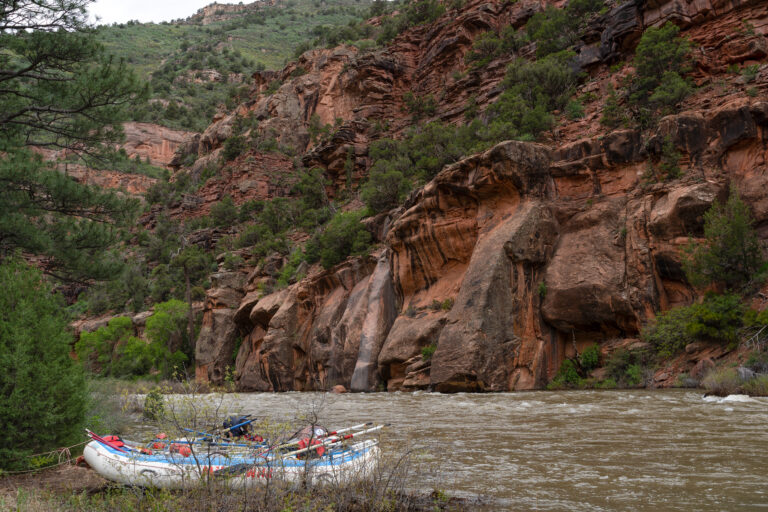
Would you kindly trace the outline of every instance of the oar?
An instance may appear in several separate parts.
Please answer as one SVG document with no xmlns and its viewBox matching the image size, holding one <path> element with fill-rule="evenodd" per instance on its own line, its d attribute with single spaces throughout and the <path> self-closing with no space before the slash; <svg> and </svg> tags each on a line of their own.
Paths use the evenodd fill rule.
<svg viewBox="0 0 768 512">
<path fill-rule="evenodd" d="M 122 449 L 119 447 L 113 445 L 109 442 L 87 429 L 84 429 L 89 437 L 98 442 L 116 450 L 123 453 L 127 453 L 127 451 Z"/>
<path fill-rule="evenodd" d="M 383 424 L 358 432 L 337 437 L 337 436 L 330 437 L 318 444 L 313 445 L 303 449 L 297 450 L 280 455 L 281 458 L 290 457 L 320 448 L 324 448 L 361 435 L 371 433 L 380 430 L 389 424 Z"/>
<path fill-rule="evenodd" d="M 372 422 L 365 423 L 348 427 L 334 431 L 328 432 L 324 436 L 315 437 L 315 439 L 323 439 L 343 433 L 352 430 L 357 430 L 374 424 Z M 301 440 L 297 440 L 275 446 L 268 447 L 267 451 L 277 450 L 297 445 Z"/>
</svg>

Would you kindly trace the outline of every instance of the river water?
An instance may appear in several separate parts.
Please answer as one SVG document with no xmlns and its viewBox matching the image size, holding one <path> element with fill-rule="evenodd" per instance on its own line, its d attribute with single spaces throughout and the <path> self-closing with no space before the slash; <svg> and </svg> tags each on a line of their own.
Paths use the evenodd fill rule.
<svg viewBox="0 0 768 512">
<path fill-rule="evenodd" d="M 437 488 L 456 495 L 482 497 L 493 502 L 492 509 L 521 510 L 768 510 L 768 399 L 733 396 L 725 398 L 703 397 L 702 392 L 686 390 L 644 391 L 584 391 L 489 394 L 385 393 L 336 395 L 320 393 L 241 394 L 223 395 L 223 411 L 249 413 L 276 421 L 291 420 L 314 411 L 329 429 L 366 421 L 391 423 L 383 435 L 382 446 L 385 451 L 408 445 L 434 468 L 418 479 L 418 489 L 426 491 Z"/>
</svg>

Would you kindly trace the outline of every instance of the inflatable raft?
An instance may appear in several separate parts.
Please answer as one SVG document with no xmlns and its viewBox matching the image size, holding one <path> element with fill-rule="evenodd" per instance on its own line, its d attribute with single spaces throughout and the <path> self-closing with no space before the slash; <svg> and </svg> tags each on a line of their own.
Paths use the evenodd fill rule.
<svg viewBox="0 0 768 512">
<path fill-rule="evenodd" d="M 83 455 L 89 466 L 104 478 L 121 484 L 169 489 L 182 489 L 194 487 L 210 478 L 235 489 L 261 484 L 271 479 L 288 482 L 306 482 L 315 484 L 338 483 L 366 478 L 371 475 L 377 464 L 379 454 L 378 441 L 370 439 L 347 444 L 352 435 L 312 441 L 312 446 L 286 453 L 260 445 L 247 447 L 241 444 L 209 443 L 186 439 L 169 443 L 166 449 L 152 450 L 139 444 L 121 440 L 115 436 L 101 437 L 87 431 L 93 440 L 86 445 Z"/>
</svg>

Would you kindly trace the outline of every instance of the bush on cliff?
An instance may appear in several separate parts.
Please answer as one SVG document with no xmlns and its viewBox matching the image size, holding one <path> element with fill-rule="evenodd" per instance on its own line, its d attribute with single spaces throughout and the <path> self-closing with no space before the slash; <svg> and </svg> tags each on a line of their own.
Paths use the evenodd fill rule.
<svg viewBox="0 0 768 512">
<path fill-rule="evenodd" d="M 581 31 L 589 15 L 604 7 L 604 0 L 571 0 L 564 9 L 549 7 L 545 10 L 534 14 L 526 24 L 526 31 L 529 37 L 536 42 L 537 56 L 540 58 L 566 49 L 573 45 L 578 39 Z"/>
<path fill-rule="evenodd" d="M 238 221 L 239 215 L 239 211 L 232 198 L 228 193 L 222 199 L 211 207 L 211 217 L 215 226 L 222 227 L 229 227 L 233 225 Z"/>
<path fill-rule="evenodd" d="M 23 469 L 27 464 L 26 456 L 74 444 L 81 440 L 87 401 L 86 384 L 82 370 L 69 355 L 72 340 L 61 297 L 52 293 L 39 272 L 22 263 L 6 260 L 0 267 L 0 279 L 5 289 L 0 296 L 0 409 L 0 426 L 3 434 L 0 441 L 0 469 Z"/>
<path fill-rule="evenodd" d="M 339 263 L 352 255 L 361 255 L 365 253 L 372 243 L 370 234 L 360 221 L 364 215 L 365 211 L 355 211 L 351 212 L 338 212 L 321 233 L 315 235 L 307 244 L 305 249 L 308 262 L 313 263 L 319 260 L 325 269 L 329 268 Z"/>
<path fill-rule="evenodd" d="M 580 76 L 572 70 L 569 63 L 573 57 L 572 52 L 560 52 L 532 62 L 525 59 L 515 59 L 509 66 L 502 85 L 504 91 L 497 101 L 488 108 L 487 113 L 489 129 L 496 141 L 519 138 L 534 138 L 544 131 L 550 129 L 554 121 L 551 111 L 564 109 L 573 93 Z"/>
<path fill-rule="evenodd" d="M 690 243 L 688 249 L 684 267 L 688 281 L 697 286 L 720 285 L 729 290 L 741 290 L 758 282 L 763 278 L 762 271 L 765 263 L 760 244 L 753 226 L 754 222 L 747 206 L 740 198 L 733 187 L 725 205 L 716 202 L 704 215 L 704 228 L 705 242 L 701 244 Z"/>
<path fill-rule="evenodd" d="M 644 33 L 637 47 L 634 61 L 635 73 L 629 87 L 629 100 L 636 120 L 642 125 L 647 125 L 653 117 L 654 111 L 659 108 L 664 113 L 668 113 L 692 92 L 693 88 L 689 81 L 682 76 L 689 70 L 686 57 L 690 50 L 690 42 L 678 36 L 679 28 L 670 22 L 661 27 L 650 27 Z"/>
<path fill-rule="evenodd" d="M 710 295 L 700 304 L 696 304 L 686 307 L 675 308 L 661 314 L 644 328 L 641 333 L 642 338 L 653 345 L 661 357 L 671 357 L 682 351 L 687 344 L 696 341 L 707 341 L 730 345 L 738 342 L 740 329 L 744 326 L 745 311 L 746 307 L 742 304 L 740 296 L 729 294 L 724 295 Z"/>
</svg>

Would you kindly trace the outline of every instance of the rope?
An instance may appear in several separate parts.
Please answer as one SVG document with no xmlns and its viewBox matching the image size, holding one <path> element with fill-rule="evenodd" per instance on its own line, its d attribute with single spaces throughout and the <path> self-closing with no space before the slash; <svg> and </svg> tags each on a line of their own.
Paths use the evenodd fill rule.
<svg viewBox="0 0 768 512">
<path fill-rule="evenodd" d="M 49 456 L 54 454 L 58 454 L 57 463 L 28 470 L 12 471 L 0 471 L 0 475 L 14 475 L 35 473 L 43 470 L 72 463 L 71 449 L 73 449 L 86 444 L 91 441 L 90 439 L 71 446 L 60 448 L 46 452 L 19 457 L 9 460 L 11 461 L 15 461 L 23 459 L 31 459 L 36 457 Z"/>
<path fill-rule="evenodd" d="M 16 475 L 36 473 L 44 470 L 69 464 L 71 463 L 71 459 L 70 459 L 47 466 L 43 466 L 38 468 L 28 470 L 14 471 L 1 471 L 0 476 L 12 475 Z"/>
</svg>

